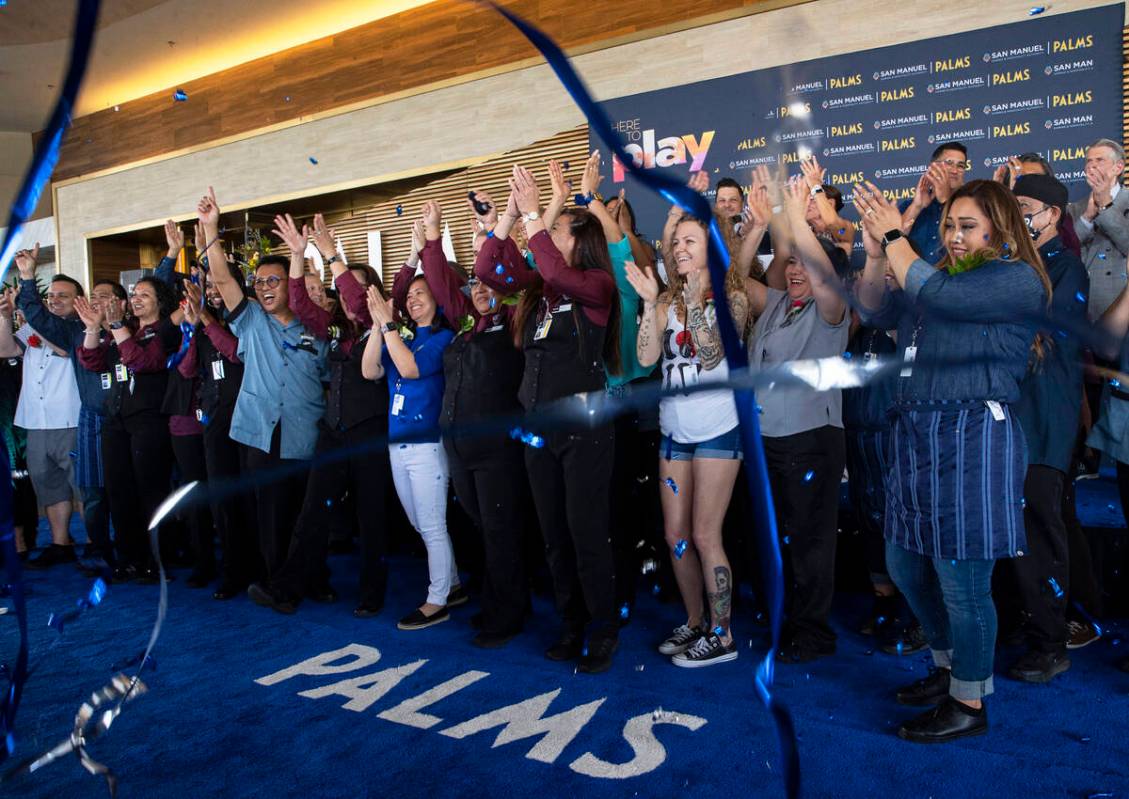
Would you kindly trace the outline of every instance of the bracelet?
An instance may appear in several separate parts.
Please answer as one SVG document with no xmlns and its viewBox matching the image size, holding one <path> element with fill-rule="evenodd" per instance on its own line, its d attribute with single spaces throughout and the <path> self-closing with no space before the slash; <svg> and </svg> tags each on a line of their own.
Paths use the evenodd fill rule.
<svg viewBox="0 0 1129 799">
<path fill-rule="evenodd" d="M 326 260 L 326 265 L 328 266 L 333 264 L 333 263 L 341 261 L 339 254 L 335 254 Z"/>
<path fill-rule="evenodd" d="M 771 210 L 773 214 L 778 214 L 782 213 L 784 209 L 782 205 L 774 205 Z"/>
<path fill-rule="evenodd" d="M 123 320 L 117 320 L 119 321 L 110 322 L 108 327 L 112 330 L 119 330 L 124 328 L 125 324 Z"/>
<path fill-rule="evenodd" d="M 102 329 L 98 328 L 92 329 L 94 330 L 88 329 L 84 329 L 84 333 L 87 335 L 100 335 Z"/>
</svg>

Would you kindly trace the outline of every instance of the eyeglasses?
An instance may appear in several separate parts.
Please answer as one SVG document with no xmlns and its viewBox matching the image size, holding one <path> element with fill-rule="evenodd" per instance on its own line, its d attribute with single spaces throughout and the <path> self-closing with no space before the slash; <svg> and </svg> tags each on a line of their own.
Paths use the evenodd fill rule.
<svg viewBox="0 0 1129 799">
<path fill-rule="evenodd" d="M 938 159 L 932 162 L 951 168 L 958 168 L 963 171 L 966 171 L 971 168 L 970 162 L 966 160 L 944 159 Z"/>
<path fill-rule="evenodd" d="M 48 300 L 55 300 L 74 299 L 75 295 L 67 292 L 49 292 L 45 295 Z"/>
<path fill-rule="evenodd" d="M 265 278 L 255 278 L 253 282 L 254 287 L 257 288 L 264 287 L 273 289 L 278 287 L 281 282 L 281 278 L 273 275 Z"/>
</svg>

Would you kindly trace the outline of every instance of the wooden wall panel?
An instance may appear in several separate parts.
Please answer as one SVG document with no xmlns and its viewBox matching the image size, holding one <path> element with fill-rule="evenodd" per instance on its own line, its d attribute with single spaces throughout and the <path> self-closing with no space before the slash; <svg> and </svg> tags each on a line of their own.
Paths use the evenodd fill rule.
<svg viewBox="0 0 1129 799">
<path fill-rule="evenodd" d="M 54 180 L 64 180 L 208 144 L 383 97 L 422 91 L 426 87 L 464 81 L 506 68 L 514 69 L 533 58 L 536 50 L 496 13 L 462 0 L 442 0 L 183 84 L 188 102 L 173 101 L 174 88 L 120 105 L 120 111 L 109 109 L 76 119 L 64 141 Z M 713 0 L 704 6 L 697 0 L 667 0 L 660 6 L 646 0 L 619 0 L 615 4 L 566 2 L 562 0 L 516 0 L 506 5 L 541 26 L 571 51 L 583 51 L 620 42 L 811 0 Z"/>
</svg>

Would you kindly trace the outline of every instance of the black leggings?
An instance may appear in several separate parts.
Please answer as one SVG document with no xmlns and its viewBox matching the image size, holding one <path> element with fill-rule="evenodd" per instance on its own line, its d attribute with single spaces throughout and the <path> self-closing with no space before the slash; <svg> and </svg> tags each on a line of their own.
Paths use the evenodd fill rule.
<svg viewBox="0 0 1129 799">
<path fill-rule="evenodd" d="M 554 585 L 557 609 L 567 630 L 580 631 L 591 620 L 593 635 L 615 637 L 618 632 L 614 562 L 610 537 L 610 489 L 614 456 L 614 427 L 608 425 L 600 428 L 545 434 L 543 448 L 526 447 L 525 460 L 533 498 L 546 546 L 547 558 Z"/>
<path fill-rule="evenodd" d="M 115 416 L 106 418 L 101 435 L 101 447 L 106 493 L 115 533 L 115 547 L 119 563 L 142 569 L 150 566 L 151 558 L 147 538 L 148 525 L 156 509 L 169 493 L 173 458 L 167 417 L 155 412 L 144 412 L 125 417 Z"/>
<path fill-rule="evenodd" d="M 387 583 L 387 539 L 385 517 L 386 487 L 390 477 L 389 455 L 386 444 L 367 451 L 354 453 L 345 458 L 317 465 L 310 470 L 303 506 L 287 558 L 272 579 L 272 586 L 289 597 L 300 598 L 310 589 L 316 589 L 327 583 L 329 574 L 326 559 L 334 506 L 347 490 L 351 497 L 360 533 L 361 561 L 359 604 L 374 607 L 383 607 Z M 331 431 L 322 426 L 319 432 L 315 458 L 334 450 L 387 436 L 387 421 L 377 416 L 346 431 Z"/>
<path fill-rule="evenodd" d="M 201 503 L 189 506 L 180 516 L 188 526 L 194 571 L 201 575 L 210 576 L 215 572 L 214 533 L 211 516 L 207 505 Z M 187 484 L 195 481 L 204 482 L 207 478 L 206 460 L 202 433 L 197 435 L 171 436 L 171 445 L 180 474 L 181 484 Z"/>
</svg>

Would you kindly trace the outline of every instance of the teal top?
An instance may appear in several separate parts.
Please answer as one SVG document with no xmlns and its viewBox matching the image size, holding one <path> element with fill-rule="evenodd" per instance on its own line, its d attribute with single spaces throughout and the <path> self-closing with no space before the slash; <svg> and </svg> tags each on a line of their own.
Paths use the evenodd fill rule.
<svg viewBox="0 0 1129 799">
<path fill-rule="evenodd" d="M 633 261 L 629 239 L 624 235 L 619 241 L 608 245 L 609 254 L 618 291 L 620 306 L 620 333 L 619 337 L 621 374 L 617 375 L 607 374 L 608 386 L 613 388 L 650 375 L 655 366 L 645 367 L 638 362 L 636 345 L 639 325 L 639 296 L 626 277 L 626 263 Z"/>
</svg>

